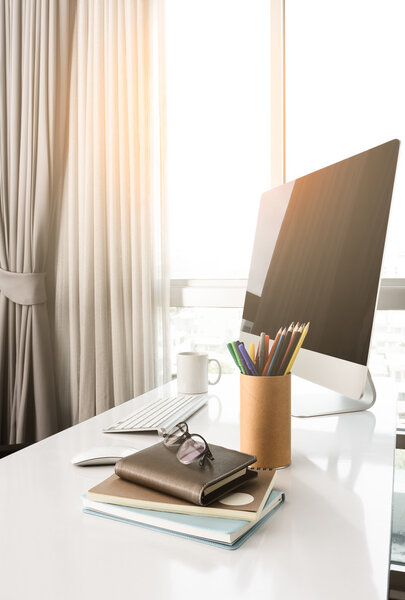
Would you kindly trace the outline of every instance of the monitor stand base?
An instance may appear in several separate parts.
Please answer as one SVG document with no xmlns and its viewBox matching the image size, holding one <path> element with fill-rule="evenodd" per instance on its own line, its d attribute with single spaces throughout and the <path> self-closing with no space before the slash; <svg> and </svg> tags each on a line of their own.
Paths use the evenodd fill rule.
<svg viewBox="0 0 405 600">
<path fill-rule="evenodd" d="M 365 390 L 361 398 L 357 400 L 352 399 L 338 394 L 321 386 L 304 381 L 303 388 L 307 385 L 309 390 L 300 391 L 295 395 L 293 387 L 292 394 L 292 416 L 297 417 L 309 417 L 329 415 L 367 410 L 375 404 L 376 396 L 376 392 L 369 369 L 367 375 Z"/>
</svg>

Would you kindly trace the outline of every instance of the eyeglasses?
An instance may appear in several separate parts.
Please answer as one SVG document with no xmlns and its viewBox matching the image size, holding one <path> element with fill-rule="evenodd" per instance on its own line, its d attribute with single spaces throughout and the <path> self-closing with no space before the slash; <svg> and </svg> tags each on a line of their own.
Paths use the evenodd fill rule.
<svg viewBox="0 0 405 600">
<path fill-rule="evenodd" d="M 168 447 L 179 446 L 177 453 L 177 459 L 184 464 L 189 464 L 199 459 L 199 463 L 201 467 L 203 466 L 206 458 L 214 461 L 214 458 L 205 439 L 198 434 L 191 434 L 188 430 L 188 426 L 186 422 L 180 422 L 168 433 L 163 435 L 164 438 L 163 443 Z"/>
</svg>

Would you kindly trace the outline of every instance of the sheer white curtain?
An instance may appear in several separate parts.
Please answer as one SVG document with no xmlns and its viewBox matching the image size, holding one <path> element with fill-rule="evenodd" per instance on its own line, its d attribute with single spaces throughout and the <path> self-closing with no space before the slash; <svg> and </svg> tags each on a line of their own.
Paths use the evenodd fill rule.
<svg viewBox="0 0 405 600">
<path fill-rule="evenodd" d="M 76 9 L 70 80 L 68 154 L 63 189 L 55 214 L 48 280 L 58 402 L 63 426 L 79 422 L 126 400 L 169 378 L 168 319 L 169 294 L 165 247 L 166 216 L 165 177 L 165 116 L 162 0 L 78 0 Z"/>
</svg>

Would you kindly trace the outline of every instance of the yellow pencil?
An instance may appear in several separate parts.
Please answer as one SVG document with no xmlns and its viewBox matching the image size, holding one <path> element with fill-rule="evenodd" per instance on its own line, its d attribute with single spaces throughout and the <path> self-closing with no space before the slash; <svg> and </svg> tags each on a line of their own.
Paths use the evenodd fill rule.
<svg viewBox="0 0 405 600">
<path fill-rule="evenodd" d="M 250 343 L 249 348 L 249 355 L 253 363 L 255 363 L 255 345 L 252 343 Z"/>
<path fill-rule="evenodd" d="M 310 326 L 310 322 L 308 322 L 304 328 L 301 335 L 293 354 L 291 357 L 290 361 L 286 368 L 284 372 L 284 375 L 290 372 L 291 369 L 298 353 L 308 332 L 309 326 Z"/>
</svg>

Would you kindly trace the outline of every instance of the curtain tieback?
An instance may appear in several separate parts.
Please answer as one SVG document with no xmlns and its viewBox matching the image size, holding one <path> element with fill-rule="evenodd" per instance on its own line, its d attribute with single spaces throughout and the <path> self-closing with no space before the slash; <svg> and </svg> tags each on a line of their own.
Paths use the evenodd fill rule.
<svg viewBox="0 0 405 600">
<path fill-rule="evenodd" d="M 0 268 L 0 292 L 14 303 L 22 305 L 34 305 L 44 303 L 47 301 L 45 282 L 46 273 L 18 273 L 5 270 Z"/>
</svg>

